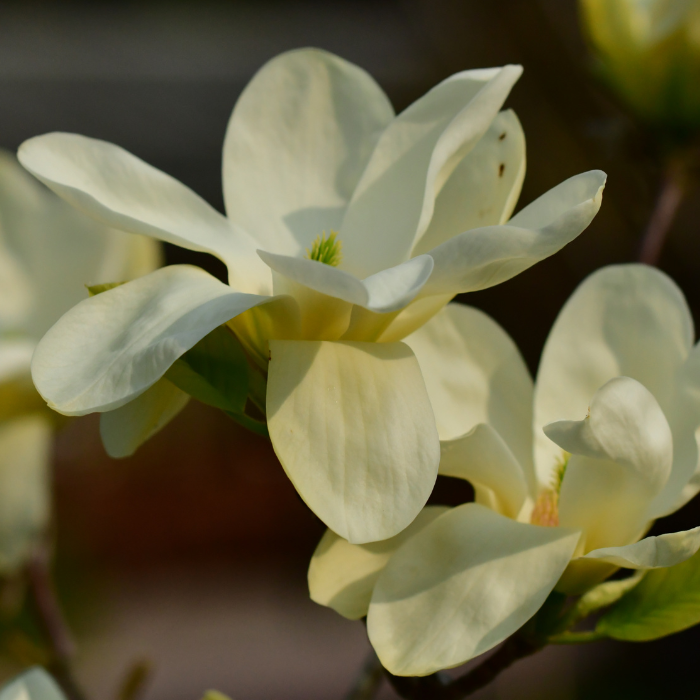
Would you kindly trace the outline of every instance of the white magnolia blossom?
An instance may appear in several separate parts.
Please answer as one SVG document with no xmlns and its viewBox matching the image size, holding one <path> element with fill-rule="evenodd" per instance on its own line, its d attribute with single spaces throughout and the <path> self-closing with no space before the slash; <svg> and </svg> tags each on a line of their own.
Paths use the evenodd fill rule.
<svg viewBox="0 0 700 700">
<path fill-rule="evenodd" d="M 0 700 L 66 700 L 66 696 L 51 676 L 40 667 L 33 667 L 7 682 L 0 690 Z"/>
<path fill-rule="evenodd" d="M 32 383 L 30 369 L 32 355 L 39 340 L 60 316 L 89 295 L 84 285 L 132 278 L 152 271 L 159 263 L 159 245 L 144 237 L 105 229 L 67 205 L 27 173 L 10 154 L 0 151 L 0 575 L 16 570 L 24 561 L 36 537 L 44 530 L 49 512 L 49 451 L 53 432 L 52 417 Z M 77 352 L 85 338 L 76 339 Z"/>
<path fill-rule="evenodd" d="M 327 525 L 353 542 L 375 541 L 395 535 L 413 521 L 434 486 L 439 459 L 439 442 L 429 398 L 413 351 L 400 341 L 430 318 L 456 294 L 500 284 L 558 250 L 584 230 L 600 207 L 605 175 L 598 171 L 579 175 L 554 188 L 511 218 L 525 173 L 524 134 L 513 111 L 499 111 L 522 70 L 517 66 L 461 72 L 442 82 L 398 116 L 375 81 L 361 69 L 321 50 L 300 50 L 281 55 L 264 66 L 242 92 L 229 122 L 223 153 L 223 185 L 227 217 L 221 215 L 183 185 L 116 146 L 77 135 L 56 133 L 30 139 L 18 151 L 22 164 L 72 205 L 106 224 L 214 255 L 228 266 L 229 285 L 192 266 L 173 266 L 80 303 L 45 336 L 34 357 L 32 377 L 51 408 L 68 415 L 119 410 L 118 435 L 105 437 L 115 455 L 135 449 L 138 439 L 123 440 L 126 425 L 138 437 L 140 422 L 168 409 L 168 400 L 133 400 L 162 390 L 161 378 L 175 360 L 219 325 L 227 323 L 267 377 L 267 424 L 276 455 L 303 499 Z"/>
<path fill-rule="evenodd" d="M 354 620 L 367 614 L 368 634 L 383 664 L 396 675 L 422 675 L 460 664 L 489 649 L 516 631 L 536 612 L 553 589 L 576 594 L 603 580 L 617 568 L 646 569 L 671 566 L 690 557 L 700 546 L 700 529 L 641 539 L 656 519 L 677 510 L 700 490 L 697 435 L 700 424 L 700 346 L 693 347 L 694 330 L 688 307 L 678 287 L 661 272 L 639 264 L 599 270 L 582 283 L 562 310 L 547 340 L 535 387 L 515 345 L 502 328 L 482 312 L 466 306 L 451 304 L 406 340 L 419 359 L 437 419 L 441 440 L 440 474 L 467 480 L 474 486 L 476 501 L 450 509 L 428 506 L 406 531 L 394 539 L 363 546 L 353 545 L 328 530 L 315 552 L 309 571 L 311 598 Z"/>
</svg>

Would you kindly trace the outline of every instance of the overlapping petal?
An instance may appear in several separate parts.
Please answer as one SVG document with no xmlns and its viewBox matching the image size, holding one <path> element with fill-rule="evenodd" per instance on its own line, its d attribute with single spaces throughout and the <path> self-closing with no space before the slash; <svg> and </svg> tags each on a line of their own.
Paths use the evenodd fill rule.
<svg viewBox="0 0 700 700">
<path fill-rule="evenodd" d="M 489 424 L 481 423 L 476 426 L 464 436 L 448 441 L 441 441 L 441 456 L 439 474 L 465 479 L 474 486 L 476 501 L 509 518 L 517 519 L 528 498 L 529 492 L 528 484 L 523 469 L 499 434 Z"/>
<path fill-rule="evenodd" d="M 367 620 L 369 637 L 383 665 L 395 675 L 426 675 L 439 670 L 456 666 L 492 648 L 516 631 L 539 609 L 569 562 L 579 539 L 578 531 L 562 528 L 549 528 L 519 523 L 476 504 L 464 504 L 441 516 L 400 547 L 381 573 L 374 590 Z"/>
<path fill-rule="evenodd" d="M 100 433 L 105 449 L 112 458 L 130 457 L 138 447 L 161 429 L 184 408 L 190 397 L 165 378 L 161 378 L 147 390 L 132 401 L 112 411 L 102 413 L 100 419 Z"/>
<path fill-rule="evenodd" d="M 272 298 L 235 292 L 199 268 L 179 265 L 167 267 L 134 281 L 85 300 L 69 311 L 44 337 L 37 347 L 32 364 L 32 374 L 36 386 L 51 408 L 67 415 L 81 415 L 95 411 L 113 410 L 131 401 L 157 381 L 175 360 L 215 328 L 256 305 L 267 303 Z"/>
<path fill-rule="evenodd" d="M 593 396 L 588 416 L 582 421 L 562 421 L 545 426 L 545 434 L 563 449 L 571 453 L 559 497 L 559 521 L 564 526 L 581 528 L 586 533 L 585 550 L 622 545 L 637 539 L 650 519 L 649 508 L 654 498 L 664 487 L 671 470 L 673 450 L 672 434 L 664 415 L 653 395 L 639 383 L 629 378 L 621 377 L 609 381 Z"/>
<path fill-rule="evenodd" d="M 568 179 L 540 197 L 525 208 L 505 225 L 484 227 L 465 231 L 428 252 L 436 262 L 433 273 L 423 289 L 423 295 L 468 292 L 483 289 L 502 283 L 556 252 L 579 235 L 590 223 L 600 208 L 606 176 L 600 171 L 591 171 Z"/>
<path fill-rule="evenodd" d="M 0 700 L 66 700 L 65 696 L 57 684 L 49 674 L 41 668 L 34 667 L 14 678 L 0 689 Z"/>
<path fill-rule="evenodd" d="M 378 313 L 389 313 L 401 309 L 417 295 L 430 276 L 433 268 L 433 259 L 427 255 L 419 256 L 397 266 L 381 271 L 362 280 L 340 269 L 314 260 L 279 255 L 259 250 L 260 258 L 275 271 L 318 292 L 340 299 Z"/>
<path fill-rule="evenodd" d="M 435 207 L 430 224 L 413 249 L 412 255 L 428 253 L 437 246 L 466 231 L 486 226 L 506 224 L 517 202 L 525 175 L 525 137 L 518 118 L 513 111 L 507 110 L 498 114 L 489 128 L 471 152 L 466 155 L 445 182 L 435 200 Z"/>
<path fill-rule="evenodd" d="M 439 442 L 432 411 L 419 366 L 411 350 L 403 344 L 271 340 L 267 396 L 267 420 L 273 446 L 282 465 L 301 496 L 327 526 L 353 544 L 387 539 L 397 534 L 413 520 L 426 502 L 436 480 L 439 457 Z"/>
<path fill-rule="evenodd" d="M 111 227 L 160 239 L 188 249 L 210 253 L 218 257 L 228 265 L 232 283 L 241 290 L 253 293 L 270 293 L 269 273 L 255 254 L 255 248 L 247 233 L 238 229 L 197 195 L 175 179 L 151 166 L 116 145 L 74 134 L 51 133 L 25 141 L 17 152 L 20 162 L 35 176 L 76 208 Z"/>
<path fill-rule="evenodd" d="M 418 358 L 435 414 L 439 433 L 442 440 L 454 439 L 464 434 L 480 423 L 487 423 L 496 430 L 506 443 L 523 469 L 529 484 L 532 480 L 532 406 L 533 384 L 526 366 L 515 343 L 500 326 L 483 312 L 461 304 L 450 304 L 406 340 Z"/>
<path fill-rule="evenodd" d="M 689 530 L 649 537 L 630 545 L 597 549 L 586 554 L 582 559 L 601 561 L 613 564 L 617 566 L 632 569 L 649 569 L 671 567 L 688 559 L 700 549 L 700 527 Z"/>
<path fill-rule="evenodd" d="M 358 276 L 363 277 L 401 262 L 408 258 L 415 242 L 427 228 L 434 212 L 435 198 L 458 164 L 486 133 L 522 70 L 518 65 L 504 68 L 461 72 L 445 80 L 395 118 L 384 131 L 358 184 L 344 217 L 340 231 L 344 249 L 344 267 Z"/>
<path fill-rule="evenodd" d="M 559 458 L 560 450 L 541 433 L 540 428 L 552 421 L 565 419 L 578 420 L 585 415 L 591 398 L 604 383 L 616 376 L 626 376 L 637 380 L 653 393 L 668 419 L 673 412 L 678 375 L 687 359 L 693 340 L 692 318 L 682 294 L 672 280 L 658 270 L 640 265 L 609 266 L 592 274 L 576 290 L 561 311 L 545 345 L 537 378 L 535 398 L 535 459 L 541 481 L 547 483 L 553 466 Z M 690 466 L 683 468 L 688 478 L 697 464 L 697 454 L 690 457 Z M 674 440 L 678 443 L 679 433 L 674 430 Z"/>
<path fill-rule="evenodd" d="M 360 68 L 334 55 L 315 49 L 305 49 L 285 53 L 269 61 L 254 77 L 240 96 L 230 120 L 224 145 L 223 177 L 226 208 L 230 219 L 240 225 L 254 237 L 259 247 L 279 254 L 300 256 L 320 233 L 339 229 L 346 206 L 382 132 L 395 116 L 390 102 L 373 78 Z"/>
<path fill-rule="evenodd" d="M 351 544 L 331 530 L 326 531 L 312 557 L 308 573 L 308 580 L 311 599 L 320 604 L 330 607 L 348 619 L 359 619 L 367 614 L 374 586 L 381 571 L 398 547 L 449 509 L 445 506 L 426 506 L 409 526 L 396 536 L 387 540 L 359 545 Z"/>
</svg>

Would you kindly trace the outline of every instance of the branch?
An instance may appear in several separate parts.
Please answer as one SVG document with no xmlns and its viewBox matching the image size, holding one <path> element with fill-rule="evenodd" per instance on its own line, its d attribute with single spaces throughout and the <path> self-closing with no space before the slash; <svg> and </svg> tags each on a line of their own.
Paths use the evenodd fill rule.
<svg viewBox="0 0 700 700">
<path fill-rule="evenodd" d="M 687 191 L 687 179 L 684 166 L 680 161 L 670 160 L 665 169 L 660 190 L 645 233 L 642 240 L 638 261 L 650 265 L 657 265 L 662 249 L 672 225 L 679 207 Z"/>
<path fill-rule="evenodd" d="M 76 681 L 73 673 L 71 664 L 75 646 L 59 605 L 50 573 L 48 549 L 43 546 L 38 548 L 27 566 L 28 582 L 39 622 L 49 647 L 52 658 L 48 666 L 70 700 L 85 700 L 85 696 Z"/>
<path fill-rule="evenodd" d="M 383 676 L 383 668 L 374 650 L 371 650 L 352 689 L 346 697 L 346 700 L 372 700 L 375 696 L 381 683 Z"/>
</svg>

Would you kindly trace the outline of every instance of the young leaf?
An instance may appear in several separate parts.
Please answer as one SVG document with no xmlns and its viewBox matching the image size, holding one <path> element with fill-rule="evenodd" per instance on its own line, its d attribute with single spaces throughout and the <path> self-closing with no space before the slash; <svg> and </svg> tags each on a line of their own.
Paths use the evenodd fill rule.
<svg viewBox="0 0 700 700">
<path fill-rule="evenodd" d="M 649 570 L 640 583 L 624 596 L 605 614 L 600 618 L 596 627 L 597 632 L 616 639 L 631 641 L 649 641 L 681 631 L 700 622 L 700 551 L 688 560 L 672 567 Z"/>
<path fill-rule="evenodd" d="M 248 363 L 244 352 L 240 344 L 231 332 L 225 326 L 220 326 L 210 333 L 175 362 L 165 374 L 166 378 L 180 389 L 199 401 L 231 413 L 242 414 L 245 407 L 248 391 Z"/>
</svg>

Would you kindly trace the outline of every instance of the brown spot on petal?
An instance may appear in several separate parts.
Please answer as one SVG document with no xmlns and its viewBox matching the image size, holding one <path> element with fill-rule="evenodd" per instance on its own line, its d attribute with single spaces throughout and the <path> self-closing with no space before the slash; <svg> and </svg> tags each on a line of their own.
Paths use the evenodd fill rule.
<svg viewBox="0 0 700 700">
<path fill-rule="evenodd" d="M 506 138 L 506 132 L 504 132 L 499 136 L 499 140 L 502 141 Z"/>
<path fill-rule="evenodd" d="M 501 163 L 499 167 L 499 177 L 502 177 L 505 169 L 505 164 L 503 163 Z"/>
</svg>

